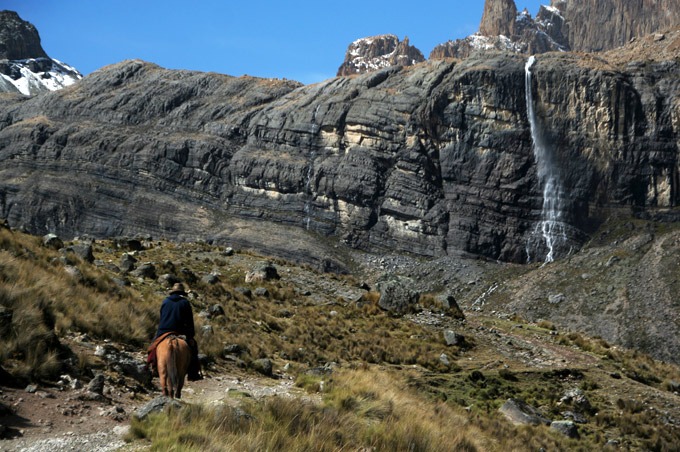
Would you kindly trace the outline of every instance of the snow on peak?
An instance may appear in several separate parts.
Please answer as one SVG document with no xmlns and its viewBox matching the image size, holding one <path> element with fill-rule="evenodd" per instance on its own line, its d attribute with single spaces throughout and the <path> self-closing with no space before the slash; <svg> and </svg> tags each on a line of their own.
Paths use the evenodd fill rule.
<svg viewBox="0 0 680 452">
<path fill-rule="evenodd" d="M 9 92 L 18 92 L 26 96 L 38 94 L 42 92 L 59 90 L 75 83 L 83 77 L 76 69 L 60 61 L 48 58 L 32 58 L 23 60 L 8 60 L 0 61 L 0 91 Z"/>
</svg>

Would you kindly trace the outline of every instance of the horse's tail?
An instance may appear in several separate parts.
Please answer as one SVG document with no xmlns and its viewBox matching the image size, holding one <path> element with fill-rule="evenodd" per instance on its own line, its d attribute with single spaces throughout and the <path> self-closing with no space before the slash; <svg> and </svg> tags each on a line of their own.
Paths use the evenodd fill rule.
<svg viewBox="0 0 680 452">
<path fill-rule="evenodd" d="M 177 345 L 179 339 L 175 336 L 171 336 L 168 340 L 168 349 L 167 372 L 168 377 L 170 384 L 169 393 L 174 395 L 179 387 L 179 378 L 176 360 L 178 352 Z"/>
</svg>

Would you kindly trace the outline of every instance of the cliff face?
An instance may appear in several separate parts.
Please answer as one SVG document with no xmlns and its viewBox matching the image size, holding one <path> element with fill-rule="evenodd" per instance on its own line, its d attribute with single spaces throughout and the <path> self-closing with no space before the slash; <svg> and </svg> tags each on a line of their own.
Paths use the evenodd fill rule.
<svg viewBox="0 0 680 452">
<path fill-rule="evenodd" d="M 68 89 L 21 101 L 8 98 L 0 106 L 0 216 L 35 233 L 113 235 L 139 232 L 172 238 L 226 238 L 267 249 L 290 249 L 294 239 L 311 243 L 314 236 L 331 236 L 353 247 L 371 250 L 390 248 L 432 257 L 465 251 L 496 259 L 525 262 L 529 252 L 540 259 L 546 252 L 540 239 L 534 240 L 541 220 L 544 191 L 538 176 L 527 113 L 524 58 L 517 55 L 488 55 L 459 62 L 435 61 L 407 68 L 393 67 L 349 78 L 341 77 L 307 87 L 288 82 L 161 69 L 145 62 L 131 61 L 104 68 Z M 532 90 L 538 125 L 548 140 L 555 163 L 560 166 L 563 192 L 569 194 L 562 211 L 570 229 L 565 247 L 578 246 L 610 208 L 655 214 L 678 203 L 679 64 L 676 57 L 660 62 L 645 54 L 641 63 L 609 64 L 605 60 L 566 54 L 540 56 L 532 69 Z M 653 47 L 680 42 L 677 33 L 659 42 L 649 41 L 649 55 L 662 55 Z"/>
<path fill-rule="evenodd" d="M 31 24 L 22 20 L 15 11 L 0 11 L 0 59 L 15 60 L 34 58 L 47 58 L 47 55 L 41 46 L 40 38 L 37 29 Z"/>
<path fill-rule="evenodd" d="M 552 0 L 552 5 L 562 10 L 568 26 L 565 34 L 573 50 L 589 52 L 612 49 L 626 44 L 633 38 L 680 26 L 680 0 L 639 0 L 635 1 L 617 0 Z"/>
</svg>

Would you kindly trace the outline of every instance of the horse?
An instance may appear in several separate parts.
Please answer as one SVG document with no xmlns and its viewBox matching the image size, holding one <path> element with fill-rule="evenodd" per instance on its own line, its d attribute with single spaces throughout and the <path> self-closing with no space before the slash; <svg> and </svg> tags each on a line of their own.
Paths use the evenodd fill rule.
<svg viewBox="0 0 680 452">
<path fill-rule="evenodd" d="M 156 347 L 156 356 L 158 373 L 162 390 L 164 396 L 180 399 L 185 377 L 188 371 L 191 355 L 190 349 L 186 341 L 174 335 L 170 335 Z"/>
</svg>

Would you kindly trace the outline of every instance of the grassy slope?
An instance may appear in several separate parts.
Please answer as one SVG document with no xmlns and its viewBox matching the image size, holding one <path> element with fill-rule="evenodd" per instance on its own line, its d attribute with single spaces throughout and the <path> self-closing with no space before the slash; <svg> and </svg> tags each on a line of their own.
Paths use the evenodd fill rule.
<svg viewBox="0 0 680 452">
<path fill-rule="evenodd" d="M 226 405 L 216 408 L 196 406 L 134 423 L 133 437 L 150 439 L 157 450 L 220 450 L 228 446 L 236 450 L 316 450 L 353 450 L 365 447 L 386 450 L 595 450 L 614 440 L 625 448 L 667 450 L 680 442 L 680 401 L 670 390 L 680 378 L 679 368 L 574 332 L 561 331 L 548 321 L 529 323 L 520 317 L 504 318 L 470 310 L 464 322 L 427 310 L 402 317 L 391 317 L 376 307 L 377 293 L 359 291 L 355 278 L 316 273 L 309 269 L 275 261 L 282 279 L 245 285 L 244 274 L 262 262 L 262 257 L 242 252 L 228 257 L 222 249 L 203 244 L 149 243 L 136 259 L 155 264 L 157 274 L 179 274 L 191 286 L 198 330 L 211 330 L 199 336 L 200 349 L 214 361 L 210 373 L 228 372 L 237 365 L 251 372 L 256 358 L 272 358 L 278 374 L 286 363 L 299 385 L 323 396 L 320 402 L 272 398 L 261 401 L 245 400 L 238 411 Z M 115 280 L 123 277 L 114 269 L 124 251 L 113 242 L 99 240 L 94 246 L 96 265 L 85 263 L 80 258 L 42 247 L 38 238 L 0 228 L 0 304 L 13 310 L 12 328 L 1 340 L 0 365 L 18 379 L 50 381 L 65 371 L 87 374 L 88 359 L 70 351 L 65 336 L 84 333 L 96 340 L 109 339 L 142 349 L 154 333 L 158 307 L 166 289 L 159 280 L 125 276 L 132 286 L 122 288 Z M 557 421 L 565 411 L 578 411 L 588 422 L 579 426 L 580 439 L 570 439 L 544 426 L 512 426 L 497 410 L 510 397 L 523 399 Z M 441 331 L 451 329 L 467 338 L 462 346 L 447 346 Z M 567 390 L 580 389 L 588 401 L 587 405 L 561 399 Z M 227 315 L 210 318 L 197 313 L 219 303 Z M 316 375 L 307 371 L 332 362 L 338 363 L 331 375 Z M 236 287 L 266 287 L 268 296 L 244 295 Z M 224 359 L 224 349 L 235 343 L 244 351 L 236 358 Z M 202 282 L 203 275 L 218 274 L 218 284 Z M 528 271 L 524 268 L 494 274 L 509 277 Z M 74 277 L 65 271 L 66 264 L 79 268 L 80 276 Z M 444 365 L 439 357 L 446 353 L 450 364 Z"/>
</svg>

